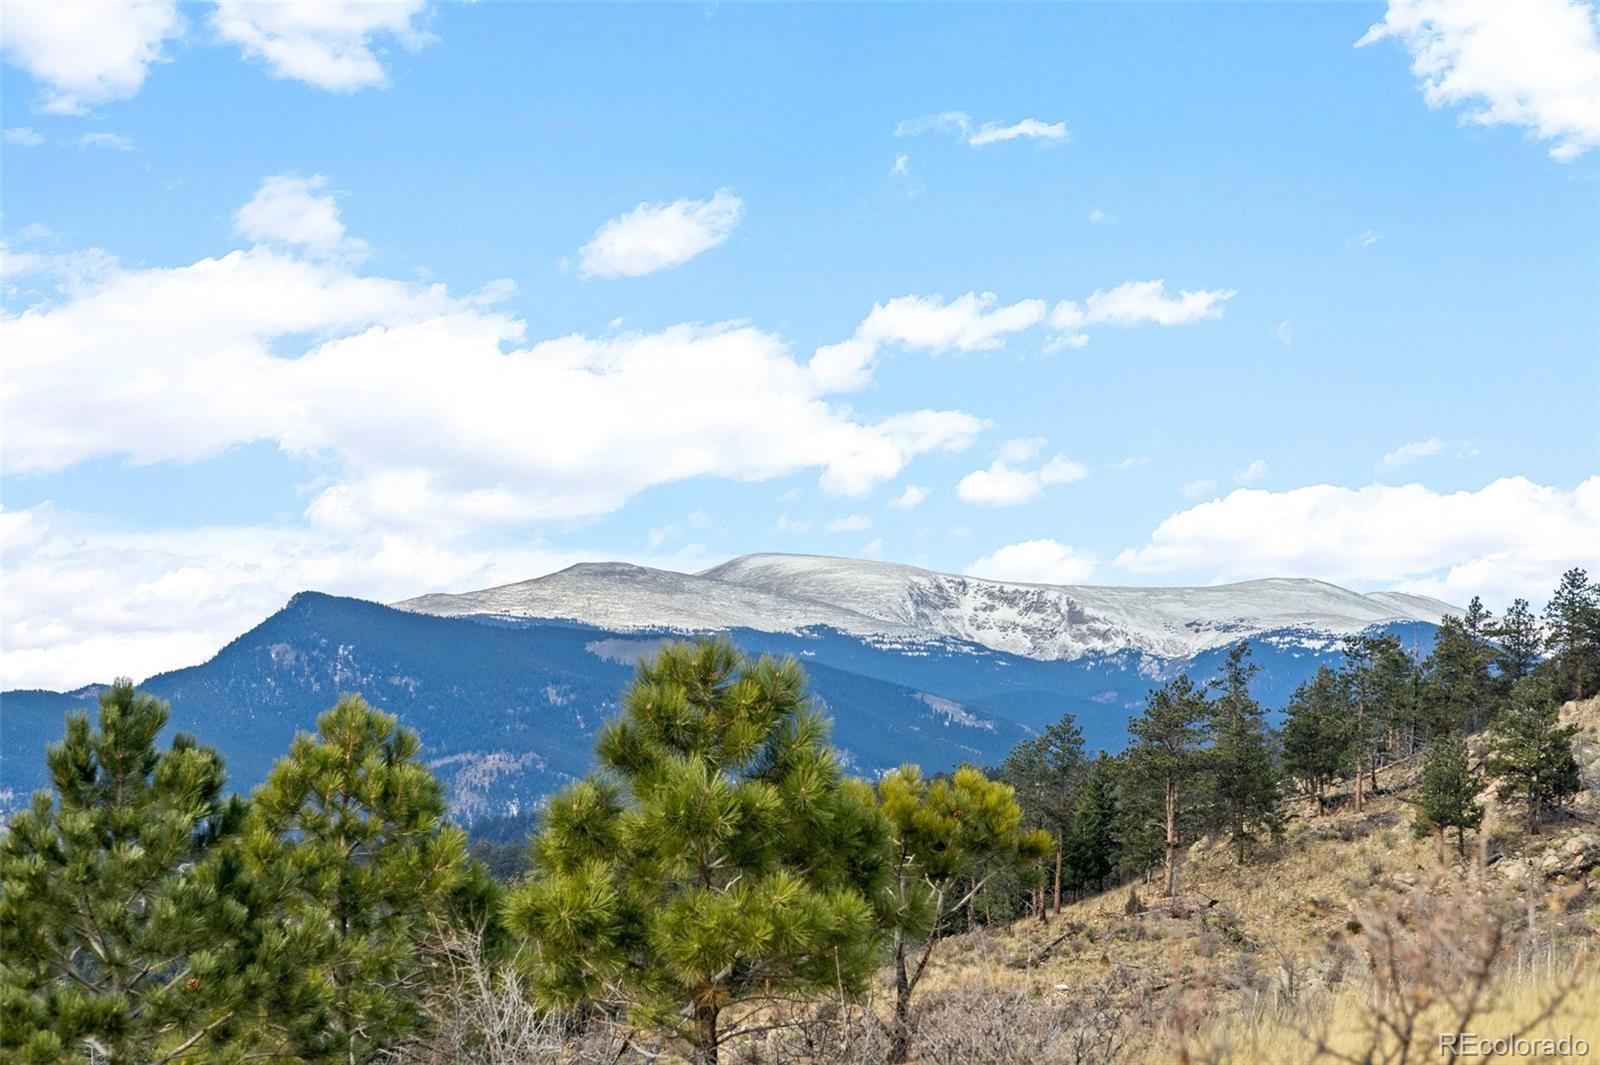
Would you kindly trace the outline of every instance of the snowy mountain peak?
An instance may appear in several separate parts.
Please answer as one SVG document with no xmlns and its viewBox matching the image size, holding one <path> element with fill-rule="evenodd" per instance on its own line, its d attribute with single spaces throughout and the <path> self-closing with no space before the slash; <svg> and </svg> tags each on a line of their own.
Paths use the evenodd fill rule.
<svg viewBox="0 0 1600 1065">
<path fill-rule="evenodd" d="M 1046 585 L 1005 582 L 935 572 L 902 564 L 807 555 L 752 553 L 693 575 L 618 563 L 580 564 L 541 578 L 477 592 L 427 595 L 395 605 L 429 614 L 571 619 L 614 630 L 661 628 L 699 631 L 739 627 L 767 631 L 793 631 L 823 625 L 856 635 L 906 639 L 956 639 L 1038 659 L 1066 659 L 1128 651 L 1170 659 L 1182 658 L 1247 637 L 1290 629 L 1334 636 L 1392 622 L 1433 621 L 1458 609 L 1435 599 L 1393 592 L 1359 593 L 1316 579 L 1276 578 L 1205 587 L 1169 588 Z"/>
</svg>

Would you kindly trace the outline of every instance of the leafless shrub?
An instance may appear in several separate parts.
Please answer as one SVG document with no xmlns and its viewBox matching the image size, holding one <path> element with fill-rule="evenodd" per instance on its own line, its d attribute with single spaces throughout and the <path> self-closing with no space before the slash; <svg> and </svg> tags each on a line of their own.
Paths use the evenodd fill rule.
<svg viewBox="0 0 1600 1065">
<path fill-rule="evenodd" d="M 971 988 L 930 998 L 918 1013 L 916 1050 L 919 1060 L 934 1065 L 1083 1065 L 1113 1061 L 1121 1054 L 1131 1033 L 1135 999 L 1128 991 L 1108 984 L 1037 999 L 1019 991 Z"/>
<path fill-rule="evenodd" d="M 427 1040 L 391 1054 L 394 1065 L 615 1065 L 648 1057 L 623 1028 L 602 1017 L 578 1018 L 544 1010 L 531 1001 L 515 964 L 496 964 L 485 955 L 480 935 L 441 927 L 429 948 L 444 976 L 427 999 L 426 1008 L 433 1023 Z"/>
<path fill-rule="evenodd" d="M 1527 920 L 1522 920 L 1515 898 L 1476 869 L 1461 873 L 1442 870 L 1421 877 L 1413 887 L 1392 896 L 1377 895 L 1357 910 L 1353 945 L 1370 985 L 1370 1000 L 1355 1033 L 1330 1034 L 1327 1028 L 1303 1030 L 1317 1057 L 1359 1065 L 1401 1065 L 1439 1052 L 1439 1032 L 1471 1032 L 1474 1020 L 1490 1010 L 1510 963 L 1538 942 L 1533 916 L 1537 908 L 1529 898 Z M 1553 981 L 1514 1035 L 1521 1036 L 1554 1016 L 1581 979 L 1581 959 L 1567 967 L 1564 978 Z"/>
</svg>

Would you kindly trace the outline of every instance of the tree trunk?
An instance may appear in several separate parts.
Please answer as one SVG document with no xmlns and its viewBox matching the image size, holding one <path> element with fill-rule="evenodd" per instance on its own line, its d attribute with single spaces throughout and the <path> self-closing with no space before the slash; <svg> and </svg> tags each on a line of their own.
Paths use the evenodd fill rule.
<svg viewBox="0 0 1600 1065">
<path fill-rule="evenodd" d="M 891 1065 L 900 1065 L 908 1060 L 911 1037 L 910 1016 L 910 1004 L 911 990 L 906 962 L 904 942 L 897 934 L 895 948 L 895 980 L 896 996 L 890 1046 L 886 1060 Z"/>
<path fill-rule="evenodd" d="M 1061 914 L 1062 904 L 1062 855 L 1063 837 L 1062 833 L 1058 828 L 1057 849 L 1055 859 L 1054 897 L 1054 909 L 1057 916 Z"/>
<path fill-rule="evenodd" d="M 1163 888 L 1165 896 L 1170 897 L 1175 894 L 1175 877 L 1178 845 L 1177 824 L 1177 792 L 1176 781 L 1169 778 L 1166 783 L 1165 794 L 1165 822 L 1166 832 L 1164 858 L 1164 875 Z"/>
<path fill-rule="evenodd" d="M 695 1006 L 697 1052 L 700 1065 L 718 1065 L 719 1055 L 719 1038 L 718 1021 L 719 1009 L 713 1002 Z"/>
<path fill-rule="evenodd" d="M 1465 858 L 1465 849 L 1464 826 L 1456 825 L 1458 848 L 1458 852 L 1461 857 Z"/>
<path fill-rule="evenodd" d="M 1364 774 L 1362 757 L 1358 750 L 1356 759 L 1355 774 L 1354 808 L 1356 813 L 1360 813 L 1364 810 L 1363 794 Z"/>
</svg>

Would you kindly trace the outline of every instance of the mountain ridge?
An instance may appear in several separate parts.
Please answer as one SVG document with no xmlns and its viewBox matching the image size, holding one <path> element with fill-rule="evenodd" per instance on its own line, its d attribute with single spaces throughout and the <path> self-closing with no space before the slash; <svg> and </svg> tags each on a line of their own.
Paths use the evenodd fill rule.
<svg viewBox="0 0 1600 1065">
<path fill-rule="evenodd" d="M 801 554 L 760 553 L 741 556 L 693 574 L 620 563 L 582 563 L 530 580 L 464 593 L 435 593 L 393 603 L 398 609 L 444 616 L 488 615 L 509 618 L 558 618 L 620 630 L 665 628 L 699 632 L 733 627 L 791 633 L 822 625 L 859 636 L 919 640 L 952 638 L 1027 657 L 1053 661 L 1130 650 L 1162 659 L 1184 658 L 1250 636 L 1293 629 L 1342 635 L 1387 624 L 1437 620 L 1460 609 L 1442 601 L 1401 592 L 1360 593 L 1311 578 L 1269 578 L 1202 587 L 1067 585 L 1006 581 L 943 573 L 904 564 Z"/>
</svg>

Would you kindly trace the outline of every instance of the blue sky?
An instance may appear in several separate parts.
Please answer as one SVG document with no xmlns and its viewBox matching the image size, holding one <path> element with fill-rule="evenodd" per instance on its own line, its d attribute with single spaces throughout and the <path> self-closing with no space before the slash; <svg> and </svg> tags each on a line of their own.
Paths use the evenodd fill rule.
<svg viewBox="0 0 1600 1065">
<path fill-rule="evenodd" d="M 89 20 L 64 5 L 8 5 L 3 79 L 5 292 L 4 684 L 66 685 L 197 662 L 304 586 L 382 599 L 524 579 L 582 559 L 624 559 L 688 570 L 761 549 L 864 556 L 992 577 L 1070 583 L 1182 584 L 1289 574 L 1439 595 L 1540 598 L 1563 568 L 1600 560 L 1600 53 L 1592 4 L 1004 7 L 234 5 L 106 4 Z"/>
</svg>

